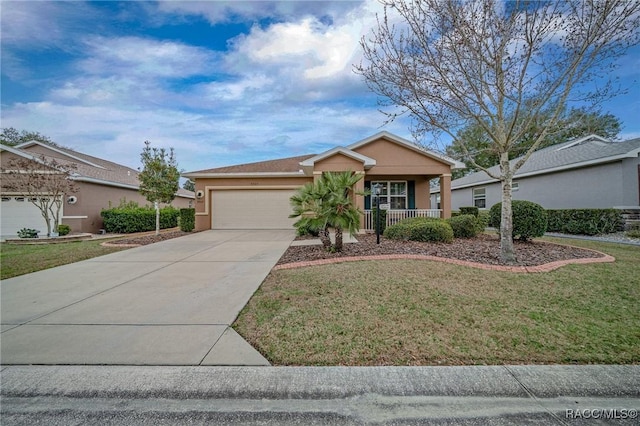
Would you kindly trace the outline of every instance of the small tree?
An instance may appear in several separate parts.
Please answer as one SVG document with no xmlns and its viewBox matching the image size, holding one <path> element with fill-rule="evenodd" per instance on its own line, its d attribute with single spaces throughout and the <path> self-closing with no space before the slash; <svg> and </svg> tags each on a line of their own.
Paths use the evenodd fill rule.
<svg viewBox="0 0 640 426">
<path fill-rule="evenodd" d="M 156 210 L 156 235 L 158 235 L 160 228 L 159 202 L 168 204 L 172 202 L 179 188 L 179 182 L 180 172 L 178 170 L 173 148 L 170 148 L 168 152 L 163 148 L 152 148 L 149 141 L 144 141 L 145 146 L 141 154 L 141 161 L 143 165 L 143 170 L 138 176 L 140 183 L 139 191 L 148 201 L 153 203 Z"/>
<path fill-rule="evenodd" d="M 347 230 L 351 235 L 355 234 L 359 228 L 361 211 L 355 206 L 354 195 L 365 195 L 365 193 L 354 192 L 353 186 L 362 179 L 362 175 L 358 175 L 348 171 L 346 172 L 332 172 L 324 173 L 320 179 L 313 183 L 308 183 L 291 198 L 291 204 L 293 208 L 292 218 L 301 217 L 293 226 L 319 230 L 319 235 L 324 247 L 329 250 L 341 251 L 343 246 L 343 231 Z M 335 231 L 335 243 L 332 247 L 329 235 L 329 230 L 332 226 Z"/>
<path fill-rule="evenodd" d="M 640 2 L 625 0 L 508 1 L 504 0 L 381 0 L 386 9 L 371 37 L 361 39 L 364 60 L 356 69 L 365 79 L 371 90 L 378 94 L 383 105 L 398 108 L 386 110 L 390 121 L 400 114 L 409 114 L 413 120 L 415 137 L 419 140 L 426 134 L 446 134 L 463 148 L 464 158 L 502 184 L 501 259 L 508 263 L 516 262 L 512 234 L 512 178 L 534 151 L 538 149 L 558 123 L 569 102 L 583 102 L 593 107 L 619 92 L 611 80 L 616 61 L 631 46 L 636 44 L 640 36 Z M 459 130 L 472 125 L 478 125 L 487 136 L 499 165 L 499 173 L 492 173 L 474 161 L 474 154 L 456 134 Z M 510 161 L 526 136 L 532 142 L 516 163 Z M 530 135 L 534 123 L 536 132 Z"/>
<path fill-rule="evenodd" d="M 53 222 L 55 232 L 60 221 L 60 215 L 65 195 L 77 192 L 77 187 L 72 179 L 77 167 L 74 163 L 62 164 L 55 159 L 42 156 L 28 158 L 22 157 L 10 158 L 7 168 L 2 170 L 2 186 L 4 191 L 20 194 L 39 209 L 47 227 L 47 236 L 51 236 Z"/>
</svg>

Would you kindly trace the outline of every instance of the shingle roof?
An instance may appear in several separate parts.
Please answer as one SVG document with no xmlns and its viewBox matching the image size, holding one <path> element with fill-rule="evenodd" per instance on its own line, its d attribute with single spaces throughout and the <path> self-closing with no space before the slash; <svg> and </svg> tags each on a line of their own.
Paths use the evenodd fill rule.
<svg viewBox="0 0 640 426">
<path fill-rule="evenodd" d="M 184 175 L 197 174 L 235 173 L 276 173 L 299 172 L 301 168 L 300 163 L 305 160 L 315 156 L 315 154 L 306 155 L 251 163 L 236 165 L 222 167 L 203 170 L 190 172 Z"/>
<path fill-rule="evenodd" d="M 97 181 L 102 184 L 119 186 L 122 185 L 138 188 L 140 183 L 138 177 L 139 172 L 137 170 L 103 159 L 78 152 L 67 148 L 57 147 L 53 147 L 34 141 L 21 144 L 13 148 L 19 150 L 27 154 L 37 157 L 40 155 L 34 151 L 42 152 L 41 146 L 46 150 L 45 158 L 54 159 L 63 167 L 66 165 L 75 164 L 75 172 L 79 175 L 80 179 L 86 178 Z M 178 196 L 193 198 L 195 193 L 181 188 L 177 192 Z"/>
<path fill-rule="evenodd" d="M 523 166 L 517 172 L 514 177 L 519 177 L 525 175 L 543 174 L 561 170 L 608 162 L 627 156 L 637 156 L 640 151 L 640 138 L 617 142 L 611 142 L 593 135 L 587 137 L 551 146 L 534 152 Z M 451 182 L 452 189 L 469 186 L 479 183 L 496 181 L 483 172 L 476 172 Z M 489 171 L 499 174 L 499 166 L 492 166 Z M 518 159 L 512 159 L 511 164 L 515 163 Z"/>
</svg>

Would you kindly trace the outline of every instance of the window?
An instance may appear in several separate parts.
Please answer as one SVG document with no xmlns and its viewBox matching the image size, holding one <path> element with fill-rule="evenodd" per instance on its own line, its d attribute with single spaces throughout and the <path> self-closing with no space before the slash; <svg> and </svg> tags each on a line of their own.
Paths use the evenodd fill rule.
<svg viewBox="0 0 640 426">
<path fill-rule="evenodd" d="M 11 200 L 11 197 L 7 197 L 3 196 L 4 197 L 1 197 L 2 202 L 7 202 Z"/>
<path fill-rule="evenodd" d="M 15 199 L 14 197 L 15 201 L 19 202 L 23 202 L 25 201 L 25 197 L 15 197 Z"/>
<path fill-rule="evenodd" d="M 395 210 L 400 210 L 407 209 L 408 202 L 407 201 L 407 181 L 376 181 L 371 182 L 372 198 L 372 206 L 375 207 L 377 200 L 373 188 L 377 185 L 381 185 L 380 197 L 380 204 L 389 204 L 390 209 Z"/>
<path fill-rule="evenodd" d="M 475 207 L 482 208 L 486 208 L 486 188 L 476 188 L 474 189 L 473 190 L 473 204 Z"/>
<path fill-rule="evenodd" d="M 517 182 L 513 182 L 512 185 L 512 192 L 517 192 L 519 189 L 519 183 Z"/>
</svg>

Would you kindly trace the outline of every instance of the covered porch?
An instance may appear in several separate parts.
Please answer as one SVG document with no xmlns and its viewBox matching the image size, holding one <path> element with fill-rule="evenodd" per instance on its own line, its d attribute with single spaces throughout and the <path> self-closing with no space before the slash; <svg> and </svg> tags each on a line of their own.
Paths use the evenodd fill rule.
<svg viewBox="0 0 640 426">
<path fill-rule="evenodd" d="M 441 218 L 442 216 L 442 209 L 405 209 L 403 210 L 387 210 L 385 218 L 385 223 L 387 227 L 394 224 L 403 219 L 418 217 Z M 364 210 L 363 222 L 360 229 L 364 232 L 374 232 L 377 218 L 376 215 L 376 210 Z"/>
</svg>

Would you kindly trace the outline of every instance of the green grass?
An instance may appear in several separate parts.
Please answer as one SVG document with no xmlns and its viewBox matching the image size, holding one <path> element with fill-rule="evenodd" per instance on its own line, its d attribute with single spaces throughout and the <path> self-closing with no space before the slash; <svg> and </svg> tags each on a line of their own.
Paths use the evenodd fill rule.
<svg viewBox="0 0 640 426">
<path fill-rule="evenodd" d="M 104 247 L 100 245 L 105 239 L 97 241 L 80 241 L 56 244 L 15 245 L 4 243 L 0 243 L 0 279 L 5 279 L 58 266 L 96 257 L 125 249 L 124 247 Z"/>
<path fill-rule="evenodd" d="M 481 270 L 435 262 L 402 260 L 355 262 L 272 272 L 239 316 L 233 327 L 275 365 L 449 365 L 547 363 L 573 364 L 598 363 L 640 363 L 640 247 L 575 240 L 548 240 L 595 249 L 611 254 L 618 260 L 611 264 L 570 265 L 549 273 L 535 274 L 520 274 Z"/>
</svg>

